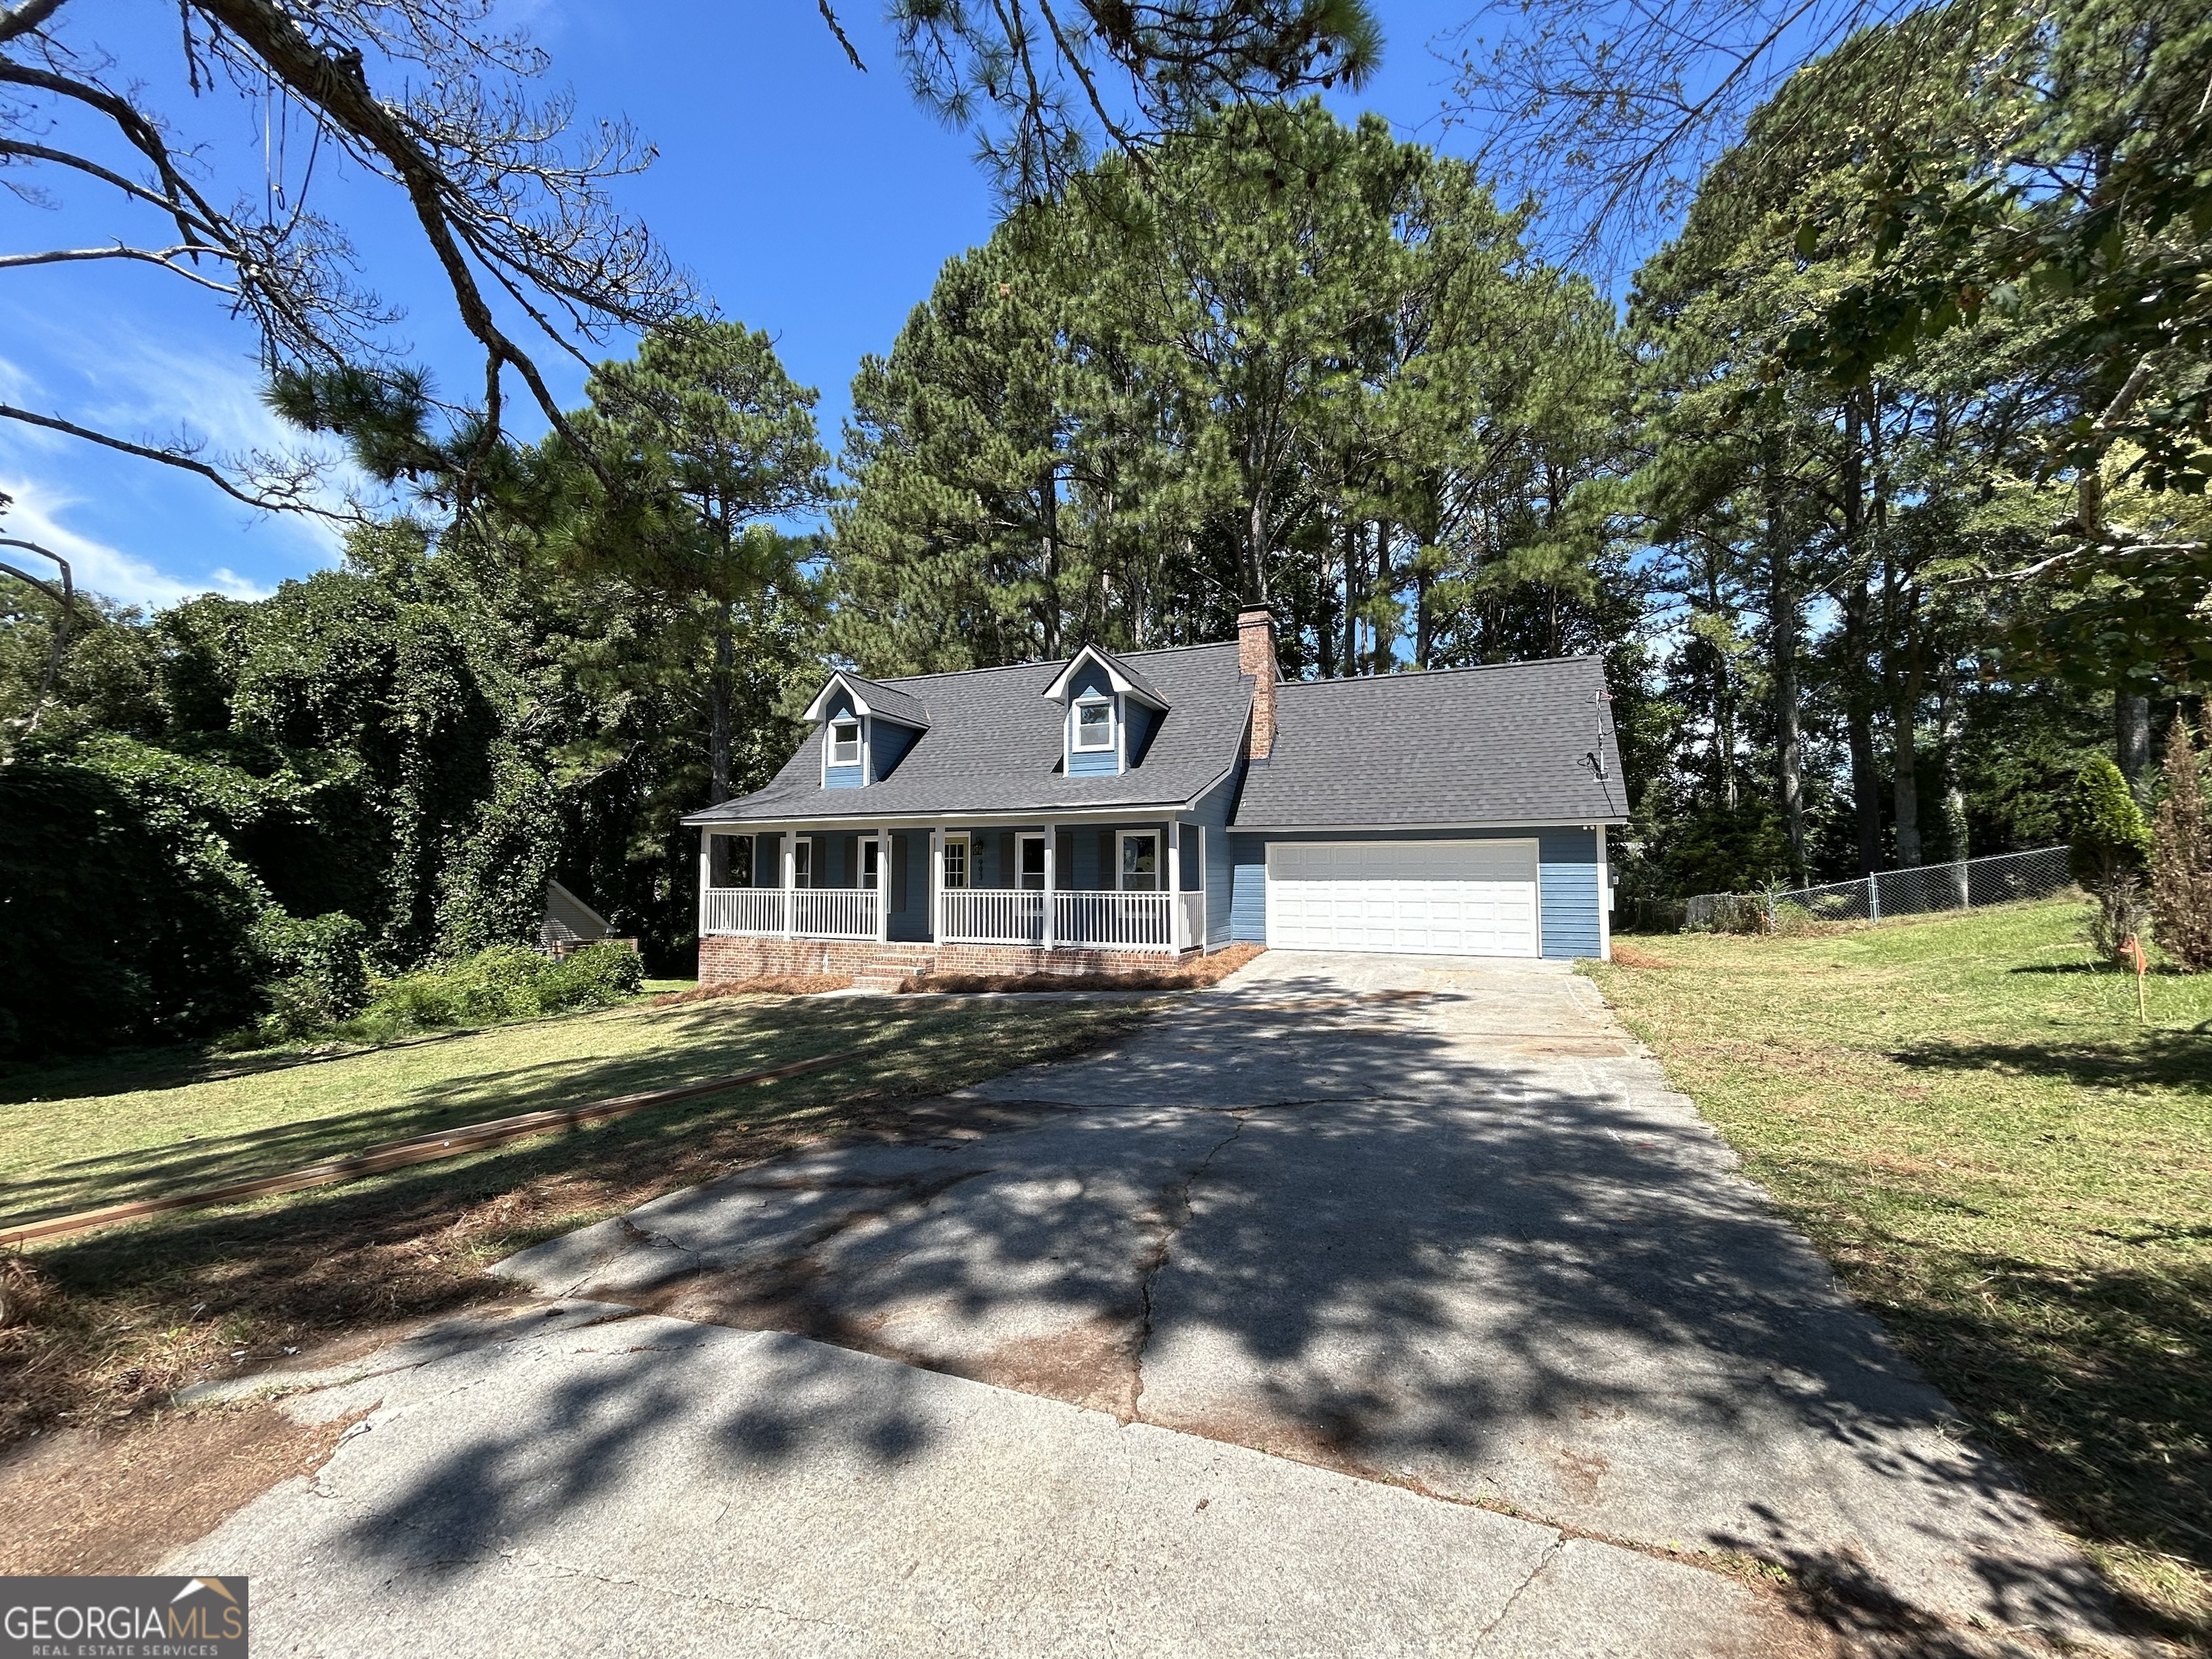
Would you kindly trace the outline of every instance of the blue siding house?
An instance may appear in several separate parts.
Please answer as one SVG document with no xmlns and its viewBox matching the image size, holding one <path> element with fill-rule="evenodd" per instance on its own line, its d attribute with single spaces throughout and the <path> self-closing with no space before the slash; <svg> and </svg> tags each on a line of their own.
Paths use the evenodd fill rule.
<svg viewBox="0 0 2212 1659">
<path fill-rule="evenodd" d="M 879 681 L 836 672 L 805 711 L 809 736 L 770 785 L 686 818 L 702 832 L 702 979 L 825 969 L 879 977 L 948 965 L 1015 971 L 1141 971 L 1181 956 L 1248 941 L 1279 949 L 1564 958 L 1609 955 L 1608 833 L 1627 817 L 1601 665 L 1589 657 L 1325 682 L 1281 679 L 1268 613 L 1247 610 L 1235 641 L 1117 654 L 1088 646 L 1065 661 Z"/>
</svg>

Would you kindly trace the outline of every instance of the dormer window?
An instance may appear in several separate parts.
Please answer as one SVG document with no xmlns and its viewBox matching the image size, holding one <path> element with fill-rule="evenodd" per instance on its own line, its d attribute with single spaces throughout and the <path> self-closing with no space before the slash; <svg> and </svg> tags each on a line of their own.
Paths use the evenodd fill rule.
<svg viewBox="0 0 2212 1659">
<path fill-rule="evenodd" d="M 1085 697 L 1076 703 L 1073 747 L 1078 751 L 1110 750 L 1115 747 L 1113 706 L 1110 699 L 1101 697 Z"/>
<path fill-rule="evenodd" d="M 832 721 L 830 726 L 831 748 L 830 764 L 836 767 L 859 765 L 861 757 L 861 726 L 858 719 L 842 719 Z"/>
</svg>

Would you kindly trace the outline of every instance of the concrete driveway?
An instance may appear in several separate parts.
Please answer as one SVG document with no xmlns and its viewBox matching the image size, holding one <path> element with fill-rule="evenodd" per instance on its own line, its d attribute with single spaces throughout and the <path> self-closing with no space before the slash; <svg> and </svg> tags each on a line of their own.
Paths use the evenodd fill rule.
<svg viewBox="0 0 2212 1659">
<path fill-rule="evenodd" d="M 453 1323 L 289 1405 L 310 1416 L 376 1407 L 319 1478 L 264 1497 L 178 1562 L 256 1573 L 256 1615 L 297 1651 L 365 1653 L 443 1640 L 495 1609 L 507 1651 L 949 1651 L 1456 1652 L 1530 1655 L 1832 1652 L 1839 1624 L 1862 1648 L 1923 1654 L 2028 1630 L 2095 1640 L 2111 1631 L 2093 1576 L 1883 1339 L 1580 978 L 1524 964 L 1271 953 L 1107 1051 L 918 1105 L 908 1132 L 780 1159 L 523 1253 L 503 1269 L 548 1300 L 526 1316 Z M 1749 1556 L 1823 1587 L 1824 1626 L 1761 1589 Z"/>
</svg>

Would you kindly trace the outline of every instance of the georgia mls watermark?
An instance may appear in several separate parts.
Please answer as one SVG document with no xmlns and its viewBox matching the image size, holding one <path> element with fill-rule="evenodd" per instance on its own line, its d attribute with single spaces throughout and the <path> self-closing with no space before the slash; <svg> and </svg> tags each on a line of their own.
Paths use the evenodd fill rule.
<svg viewBox="0 0 2212 1659">
<path fill-rule="evenodd" d="M 242 1577 L 0 1577 L 0 1659 L 244 1659 L 248 1651 L 247 1580 Z"/>
</svg>

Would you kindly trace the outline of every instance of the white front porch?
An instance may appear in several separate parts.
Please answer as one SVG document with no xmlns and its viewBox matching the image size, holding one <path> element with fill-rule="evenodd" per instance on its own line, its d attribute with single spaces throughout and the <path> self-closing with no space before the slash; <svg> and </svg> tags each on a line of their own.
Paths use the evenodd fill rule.
<svg viewBox="0 0 2212 1659">
<path fill-rule="evenodd" d="M 1208 926 L 1202 829 L 1182 819 L 1117 820 L 1030 824 L 836 826 L 754 824 L 702 831 L 700 936 L 803 940 L 997 945 L 1031 949 L 1176 954 L 1206 946 Z"/>
</svg>

